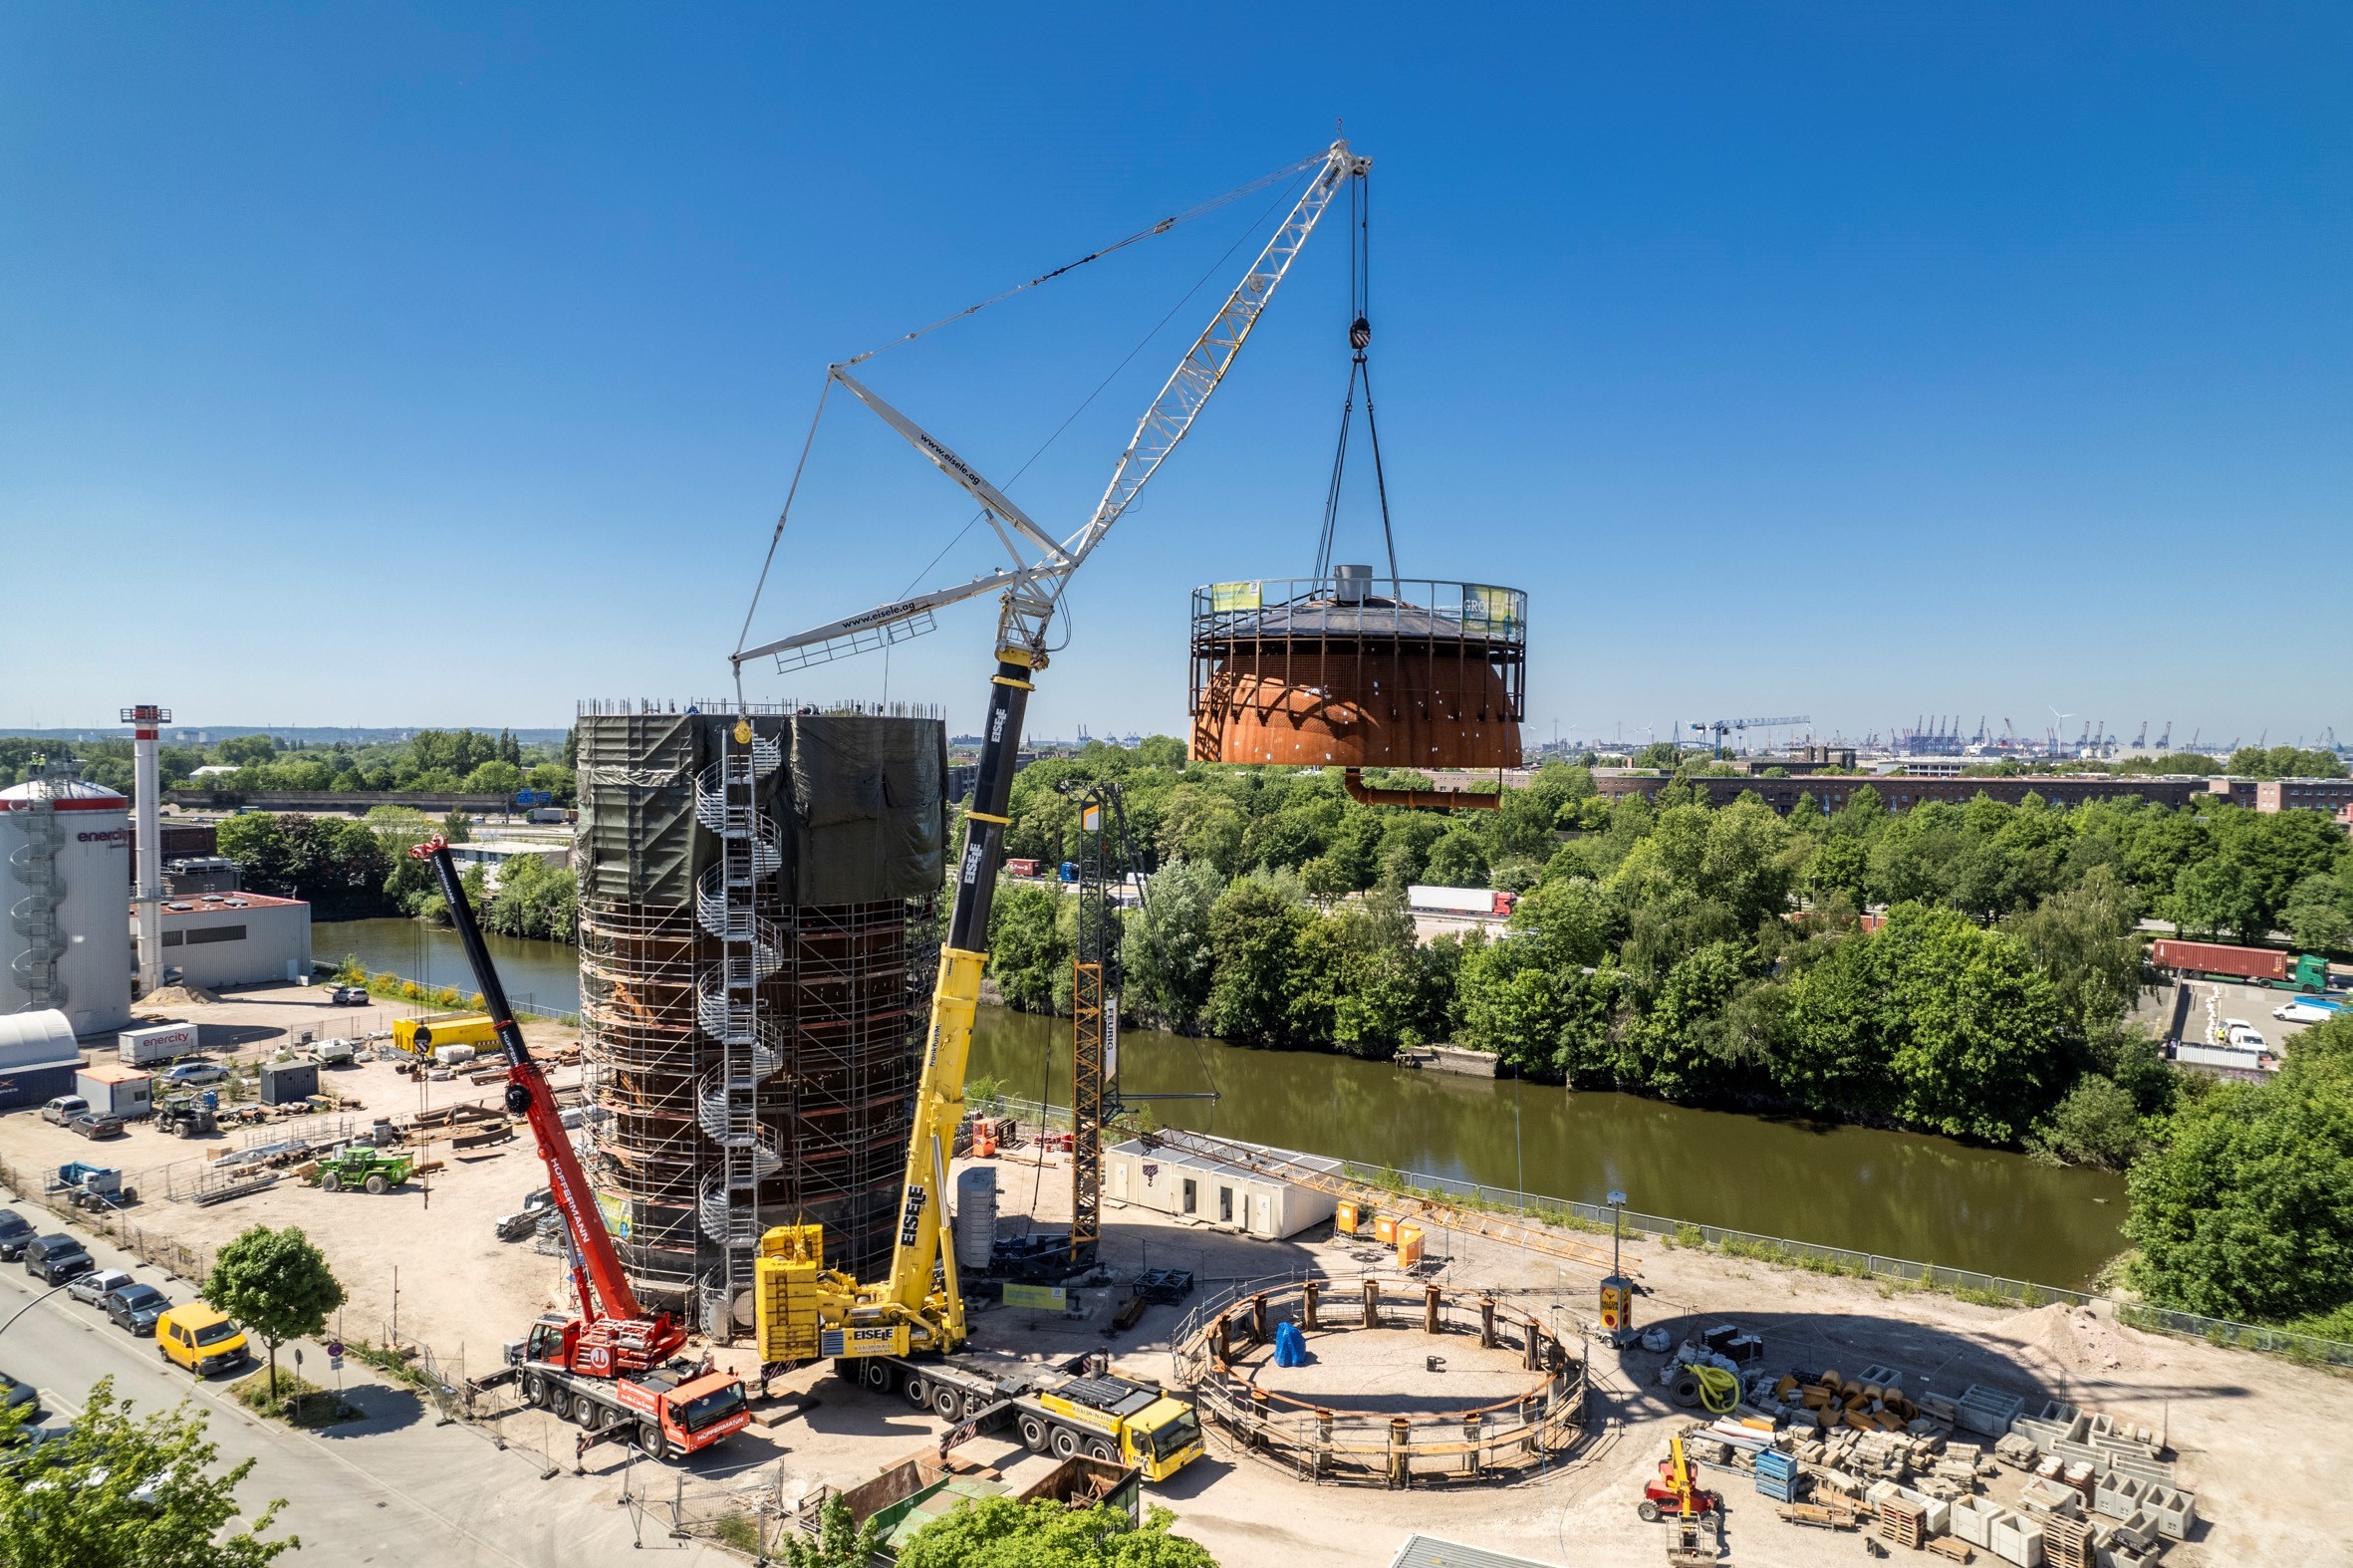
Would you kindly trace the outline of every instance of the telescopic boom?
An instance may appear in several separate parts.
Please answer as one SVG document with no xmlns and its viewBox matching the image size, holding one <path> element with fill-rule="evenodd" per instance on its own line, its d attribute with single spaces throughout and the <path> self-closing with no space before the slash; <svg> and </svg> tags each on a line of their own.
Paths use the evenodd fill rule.
<svg viewBox="0 0 2353 1568">
<path fill-rule="evenodd" d="M 629 1283 L 554 1101 L 543 1070 L 529 1052 L 485 943 L 445 838 L 436 836 L 408 850 L 410 858 L 430 862 L 508 1065 L 505 1109 L 527 1119 L 548 1174 L 553 1200 L 566 1225 L 574 1285 L 584 1319 L 610 1329 L 623 1370 L 656 1365 L 684 1342 L 684 1333 L 664 1312 L 648 1321 Z"/>
</svg>

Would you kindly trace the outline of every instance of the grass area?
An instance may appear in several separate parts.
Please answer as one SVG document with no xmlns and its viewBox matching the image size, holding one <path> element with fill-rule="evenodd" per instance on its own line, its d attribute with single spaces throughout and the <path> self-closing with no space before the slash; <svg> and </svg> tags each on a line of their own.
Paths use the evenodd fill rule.
<svg viewBox="0 0 2353 1568">
<path fill-rule="evenodd" d="M 328 1427 L 344 1421 L 360 1419 L 361 1412 L 343 1403 L 336 1392 L 314 1385 L 283 1366 L 277 1370 L 274 1386 L 267 1368 L 231 1385 L 239 1404 L 256 1413 L 289 1422 L 294 1427 L 309 1429 Z"/>
<path fill-rule="evenodd" d="M 756 1518 L 743 1512 L 732 1512 L 721 1516 L 713 1523 L 712 1535 L 721 1544 L 743 1553 L 757 1555 L 762 1547 L 761 1529 Z"/>
<path fill-rule="evenodd" d="M 410 1353 L 375 1345 L 363 1340 L 355 1340 L 346 1345 L 346 1353 L 392 1379 L 420 1391 L 433 1392 L 435 1387 L 432 1379 L 414 1364 Z"/>
</svg>

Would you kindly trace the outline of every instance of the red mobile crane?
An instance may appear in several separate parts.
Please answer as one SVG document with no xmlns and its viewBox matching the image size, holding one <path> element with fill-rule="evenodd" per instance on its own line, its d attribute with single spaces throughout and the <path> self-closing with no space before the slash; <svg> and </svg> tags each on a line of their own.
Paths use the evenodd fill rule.
<svg viewBox="0 0 2353 1568">
<path fill-rule="evenodd" d="M 749 1423 L 745 1389 L 740 1379 L 675 1355 L 686 1339 L 685 1330 L 665 1311 L 647 1316 L 634 1294 L 565 1129 L 541 1065 L 530 1055 L 492 962 L 445 839 L 437 836 L 409 850 L 410 857 L 431 863 L 508 1065 L 505 1109 L 527 1120 L 547 1172 L 553 1200 L 565 1224 L 569 1268 L 581 1315 L 543 1314 L 525 1340 L 509 1346 L 507 1367 L 475 1387 L 519 1380 L 525 1402 L 557 1412 L 601 1438 L 631 1436 L 649 1456 L 659 1459 L 705 1447 Z"/>
</svg>

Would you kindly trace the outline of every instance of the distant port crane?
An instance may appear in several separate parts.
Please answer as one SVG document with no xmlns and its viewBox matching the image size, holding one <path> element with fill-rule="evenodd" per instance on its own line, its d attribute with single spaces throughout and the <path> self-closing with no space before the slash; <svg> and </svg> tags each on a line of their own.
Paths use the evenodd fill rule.
<svg viewBox="0 0 2353 1568">
<path fill-rule="evenodd" d="M 1711 748 L 1720 748 L 1725 734 L 1734 731 L 1802 726 L 1811 723 L 1810 717 L 1803 715 L 1790 716 L 1774 716 L 1691 722 L 1692 731 L 1711 735 Z"/>
</svg>

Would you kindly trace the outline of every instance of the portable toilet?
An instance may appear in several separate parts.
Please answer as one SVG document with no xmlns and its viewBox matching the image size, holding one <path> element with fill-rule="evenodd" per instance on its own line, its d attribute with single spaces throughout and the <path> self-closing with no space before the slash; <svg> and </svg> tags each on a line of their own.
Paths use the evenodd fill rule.
<svg viewBox="0 0 2353 1568">
<path fill-rule="evenodd" d="M 264 1063 L 260 1070 L 259 1098 L 263 1104 L 282 1105 L 299 1103 L 318 1093 L 318 1068 L 315 1062 L 273 1062 Z"/>
<path fill-rule="evenodd" d="M 75 1092 L 87 1100 L 95 1114 L 123 1119 L 144 1118 L 152 1114 L 152 1074 L 121 1063 L 97 1062 L 76 1071 Z"/>
</svg>

